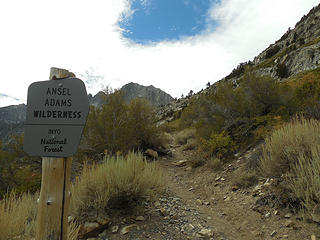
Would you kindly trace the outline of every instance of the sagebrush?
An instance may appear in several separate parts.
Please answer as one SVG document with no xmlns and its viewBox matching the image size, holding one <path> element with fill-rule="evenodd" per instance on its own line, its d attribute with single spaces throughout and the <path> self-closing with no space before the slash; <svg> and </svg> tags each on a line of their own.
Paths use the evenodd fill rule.
<svg viewBox="0 0 320 240">
<path fill-rule="evenodd" d="M 311 213 L 313 209 L 320 203 L 320 178 L 319 174 L 320 170 L 320 121 L 313 119 L 306 120 L 301 116 L 286 124 L 280 129 L 274 131 L 270 137 L 266 139 L 265 144 L 262 150 L 262 156 L 260 162 L 261 171 L 265 176 L 270 177 L 282 178 L 288 190 L 288 194 L 292 195 L 292 199 L 299 202 L 301 207 L 303 207 L 307 212 Z"/>
<path fill-rule="evenodd" d="M 296 118 L 290 122 L 283 125 L 283 127 L 273 132 L 270 137 L 265 139 L 265 143 L 262 149 L 262 156 L 260 162 L 261 169 L 263 173 L 267 176 L 272 177 L 278 177 L 289 172 L 294 164 L 296 164 L 298 160 L 298 156 L 301 154 L 305 154 L 306 156 L 310 156 L 311 150 L 314 146 L 320 145 L 320 121 L 315 120 L 313 119 L 307 120 L 303 118 Z"/>
<path fill-rule="evenodd" d="M 130 152 L 126 157 L 120 155 L 111 157 L 105 157 L 103 164 L 85 165 L 79 178 L 77 178 L 72 188 L 72 192 L 71 207 L 73 215 L 78 218 L 89 211 L 103 214 L 109 209 L 115 207 L 125 207 L 130 206 L 131 203 L 141 200 L 147 197 L 153 196 L 162 191 L 165 183 L 162 171 L 155 162 L 147 162 L 140 153 L 134 153 Z"/>
</svg>

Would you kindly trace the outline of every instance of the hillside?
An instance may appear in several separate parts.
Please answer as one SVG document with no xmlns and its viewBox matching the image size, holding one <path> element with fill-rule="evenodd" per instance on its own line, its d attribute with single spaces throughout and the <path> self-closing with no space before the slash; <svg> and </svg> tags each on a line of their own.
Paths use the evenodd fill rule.
<svg viewBox="0 0 320 240">
<path fill-rule="evenodd" d="M 242 75 L 246 67 L 254 68 L 259 74 L 269 75 L 274 78 L 283 79 L 293 76 L 301 72 L 318 68 L 320 64 L 320 4 L 314 8 L 297 23 L 294 29 L 290 29 L 278 40 L 263 51 L 251 61 L 245 63 L 241 63 L 238 67 L 234 69 L 232 73 L 228 75 L 225 79 L 231 81 L 237 81 Z"/>
<path fill-rule="evenodd" d="M 269 76 L 280 81 L 285 81 L 298 75 L 300 79 L 308 71 L 314 70 L 320 67 L 320 5 L 311 9 L 309 13 L 303 16 L 299 22 L 297 22 L 294 29 L 290 29 L 278 40 L 274 43 L 269 45 L 266 49 L 256 56 L 253 61 L 248 60 L 247 62 L 241 63 L 228 75 L 224 78 L 194 95 L 192 99 L 199 98 L 199 96 L 208 94 L 208 92 L 213 91 L 222 83 L 229 82 L 237 86 L 243 77 L 246 70 L 250 69 L 260 75 L 264 75 Z M 162 121 L 162 123 L 172 120 L 182 113 L 182 109 L 189 105 L 190 95 L 189 97 L 183 98 L 173 101 L 166 106 L 158 108 L 158 119 Z"/>
</svg>

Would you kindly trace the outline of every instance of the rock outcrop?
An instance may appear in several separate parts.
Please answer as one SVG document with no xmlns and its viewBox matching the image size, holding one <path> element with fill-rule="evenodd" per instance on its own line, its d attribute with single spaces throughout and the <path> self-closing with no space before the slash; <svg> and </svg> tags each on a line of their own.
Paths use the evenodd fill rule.
<svg viewBox="0 0 320 240">
<path fill-rule="evenodd" d="M 263 75 L 267 75 L 280 80 L 293 76 L 303 71 L 315 69 L 320 67 L 320 3 L 319 5 L 310 10 L 310 12 L 306 15 L 296 24 L 294 29 L 289 29 L 279 40 L 272 44 L 258 55 L 253 59 L 255 60 L 239 64 L 228 76 L 220 81 L 230 81 L 237 85 L 238 80 L 242 77 L 246 67 L 250 66 L 253 69 L 259 74 Z M 215 87 L 214 83 L 211 87 Z"/>
<path fill-rule="evenodd" d="M 268 75 L 280 81 L 304 71 L 315 69 L 320 67 L 320 4 L 314 8 L 296 24 L 294 29 L 289 29 L 279 40 L 272 44 L 262 52 L 254 58 L 254 60 L 239 64 L 229 75 L 196 94 L 188 97 L 175 100 L 164 106 L 159 107 L 157 111 L 157 120 L 159 125 L 174 120 L 190 102 L 190 98 L 197 98 L 201 95 L 215 90 L 220 83 L 227 81 L 232 82 L 235 86 L 239 86 L 239 81 L 243 76 L 247 67 L 249 67 L 255 71 L 258 75 Z"/>
<path fill-rule="evenodd" d="M 170 95 L 160 89 L 153 86 L 143 86 L 136 83 L 131 82 L 123 86 L 121 89 L 123 93 L 123 97 L 126 102 L 130 102 L 132 100 L 136 98 L 144 98 L 148 100 L 152 104 L 156 106 L 169 104 L 173 99 Z"/>
<path fill-rule="evenodd" d="M 125 85 L 121 88 L 121 90 L 123 94 L 123 98 L 127 104 L 128 103 L 135 98 L 143 98 L 149 101 L 152 105 L 157 106 L 165 105 L 173 101 L 173 98 L 168 94 L 160 89 L 153 86 L 145 86 L 134 83 L 133 84 L 132 82 Z M 104 92 L 100 91 L 94 96 L 93 97 L 90 93 L 89 96 L 89 104 L 98 107 L 102 105 L 104 100 L 103 100 L 106 95 Z"/>
</svg>

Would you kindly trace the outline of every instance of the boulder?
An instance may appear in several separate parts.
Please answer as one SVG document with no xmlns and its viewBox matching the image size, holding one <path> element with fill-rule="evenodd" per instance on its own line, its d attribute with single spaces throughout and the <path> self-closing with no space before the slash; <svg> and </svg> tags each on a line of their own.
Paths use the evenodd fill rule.
<svg viewBox="0 0 320 240">
<path fill-rule="evenodd" d="M 147 149 L 145 152 L 145 154 L 149 157 L 154 158 L 152 159 L 157 159 L 158 158 L 158 154 L 157 151 L 155 151 L 151 149 Z"/>
</svg>

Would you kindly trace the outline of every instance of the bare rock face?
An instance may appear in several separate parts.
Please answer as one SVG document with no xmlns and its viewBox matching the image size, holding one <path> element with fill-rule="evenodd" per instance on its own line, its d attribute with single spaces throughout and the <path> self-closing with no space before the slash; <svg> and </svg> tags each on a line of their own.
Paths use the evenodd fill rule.
<svg viewBox="0 0 320 240">
<path fill-rule="evenodd" d="M 320 4 L 312 9 L 307 15 L 303 16 L 301 20 L 296 24 L 294 29 L 289 29 L 279 40 L 272 44 L 254 59 L 253 63 L 257 65 L 262 64 L 264 61 L 269 60 L 269 74 L 273 77 L 277 77 L 277 68 L 281 63 L 287 68 L 288 76 L 294 75 L 305 70 L 311 70 L 320 67 Z"/>
<path fill-rule="evenodd" d="M 160 106 L 165 105 L 173 101 L 173 98 L 168 94 L 160 89 L 153 86 L 145 86 L 134 83 L 133 84 L 132 82 L 125 85 L 121 88 L 121 90 L 123 94 L 123 98 L 126 103 L 128 103 L 134 99 L 139 98 L 143 98 L 149 101 L 152 105 L 156 106 Z M 90 105 L 92 105 L 96 107 L 100 107 L 103 104 L 106 94 L 102 91 L 93 96 L 89 93 L 89 101 Z"/>
<path fill-rule="evenodd" d="M 14 105 L 0 108 L 0 122 L 3 122 L 9 124 L 15 123 L 14 124 L 20 123 L 25 121 L 26 117 L 26 106 L 25 104 L 22 104 L 18 105 Z"/>
<path fill-rule="evenodd" d="M 167 122 L 169 122 L 173 120 L 179 116 L 182 112 L 182 110 L 190 104 L 189 98 L 179 98 L 181 99 L 171 101 L 169 104 L 159 106 L 157 110 L 156 111 L 156 120 L 158 123 L 158 125 L 161 125 Z"/>
<path fill-rule="evenodd" d="M 8 140 L 12 134 L 21 134 L 23 131 L 23 127 L 26 116 L 26 106 L 25 104 L 21 104 L 19 105 L 14 105 L 0 108 L 0 139 L 4 140 Z"/>
<path fill-rule="evenodd" d="M 123 97 L 126 102 L 130 102 L 132 100 L 136 98 L 143 98 L 147 99 L 150 103 L 154 105 L 154 106 L 165 105 L 171 102 L 173 99 L 170 95 L 160 89 L 153 86 L 143 86 L 136 83 L 131 82 L 123 86 L 121 89 L 124 95 Z"/>
</svg>

